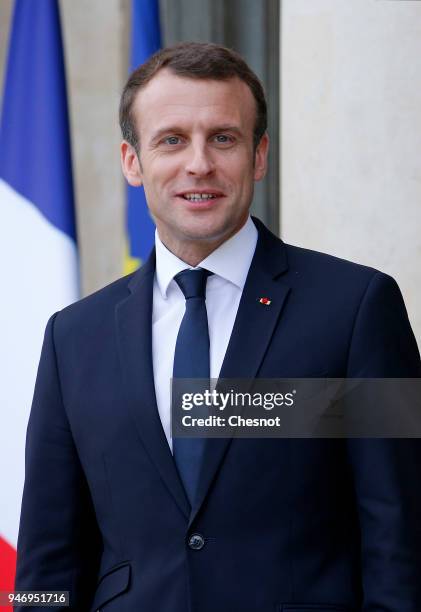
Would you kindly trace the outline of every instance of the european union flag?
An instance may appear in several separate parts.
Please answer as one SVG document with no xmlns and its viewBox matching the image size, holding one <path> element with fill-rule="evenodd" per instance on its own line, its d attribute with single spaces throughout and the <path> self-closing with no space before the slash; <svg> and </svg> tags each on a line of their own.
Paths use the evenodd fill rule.
<svg viewBox="0 0 421 612">
<path fill-rule="evenodd" d="M 153 245 L 155 226 L 149 214 L 143 187 L 136 187 L 128 186 L 127 191 L 127 250 L 124 268 L 125 274 L 133 271 L 146 260 Z M 131 71 L 147 60 L 152 54 L 160 48 L 161 42 L 158 0 L 132 0 L 132 24 L 131 57 L 130 67 Z"/>
</svg>

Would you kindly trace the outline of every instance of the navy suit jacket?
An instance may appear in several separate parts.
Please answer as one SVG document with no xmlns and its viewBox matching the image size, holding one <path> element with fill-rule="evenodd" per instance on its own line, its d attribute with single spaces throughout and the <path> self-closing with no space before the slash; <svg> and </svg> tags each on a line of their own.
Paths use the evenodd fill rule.
<svg viewBox="0 0 421 612">
<path fill-rule="evenodd" d="M 155 266 L 153 254 L 139 272 L 118 281 L 53 316 L 47 326 L 28 429 L 26 474 L 18 548 L 17 589 L 70 590 L 71 610 L 115 612 L 419 612 L 421 608 L 421 449 L 419 440 L 368 439 L 208 439 L 197 502 L 190 508 L 162 428 L 155 400 L 151 344 L 152 290 Z M 258 242 L 221 372 L 223 378 L 336 377 L 420 377 L 420 357 L 398 286 L 392 278 L 375 270 L 283 243 L 258 222 Z M 198 551 L 188 547 L 188 536 L 201 533 L 206 544 Z M 257 299 L 270 296 L 271 307 L 263 307 Z"/>
</svg>

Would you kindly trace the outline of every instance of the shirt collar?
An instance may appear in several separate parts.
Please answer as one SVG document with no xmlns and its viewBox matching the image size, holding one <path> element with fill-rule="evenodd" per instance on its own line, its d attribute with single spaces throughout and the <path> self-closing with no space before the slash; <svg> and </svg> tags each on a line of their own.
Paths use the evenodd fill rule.
<svg viewBox="0 0 421 612">
<path fill-rule="evenodd" d="M 244 286 L 257 243 L 258 231 L 249 216 L 247 221 L 240 230 L 199 263 L 197 267 L 204 268 L 232 283 L 242 290 Z M 176 274 L 191 267 L 167 249 L 160 239 L 157 230 L 155 236 L 156 258 L 156 279 L 163 298 L 167 297 L 168 286 Z"/>
</svg>

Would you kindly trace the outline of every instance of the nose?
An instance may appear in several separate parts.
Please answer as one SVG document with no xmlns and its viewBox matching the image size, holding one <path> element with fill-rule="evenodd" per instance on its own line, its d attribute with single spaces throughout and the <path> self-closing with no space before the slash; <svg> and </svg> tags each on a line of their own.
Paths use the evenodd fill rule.
<svg viewBox="0 0 421 612">
<path fill-rule="evenodd" d="M 214 166 L 210 152 L 207 150 L 206 143 L 199 143 L 193 144 L 189 147 L 188 156 L 189 154 L 186 164 L 186 170 L 188 174 L 200 177 L 207 176 L 213 172 Z"/>
</svg>

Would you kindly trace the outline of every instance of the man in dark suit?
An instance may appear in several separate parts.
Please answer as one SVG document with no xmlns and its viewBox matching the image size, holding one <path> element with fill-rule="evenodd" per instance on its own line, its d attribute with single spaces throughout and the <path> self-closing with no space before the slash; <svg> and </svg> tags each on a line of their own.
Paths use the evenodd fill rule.
<svg viewBox="0 0 421 612">
<path fill-rule="evenodd" d="M 373 269 L 284 244 L 249 215 L 254 183 L 265 175 L 268 143 L 264 94 L 256 77 L 240 57 L 223 47 L 190 43 L 163 50 L 132 74 L 122 95 L 121 110 L 123 172 L 131 185 L 144 185 L 148 204 L 157 226 L 156 248 L 142 269 L 52 316 L 47 327 L 28 430 L 26 476 L 18 548 L 17 589 L 70 590 L 71 610 L 118 612 L 308 612 L 312 611 L 417 612 L 421 609 L 421 496 L 419 490 L 421 451 L 418 440 L 371 439 L 214 439 L 182 442 L 170 436 L 170 378 L 174 374 L 220 378 L 357 377 L 420 377 L 420 357 L 395 280 Z"/>
</svg>

